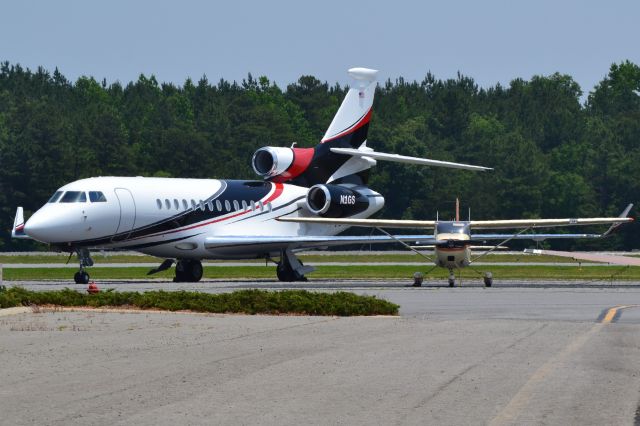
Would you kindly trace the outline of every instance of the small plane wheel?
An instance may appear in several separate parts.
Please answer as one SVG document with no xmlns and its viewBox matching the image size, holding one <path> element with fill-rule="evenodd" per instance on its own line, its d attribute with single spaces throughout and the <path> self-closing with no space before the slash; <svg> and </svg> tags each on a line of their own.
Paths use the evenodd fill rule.
<svg viewBox="0 0 640 426">
<path fill-rule="evenodd" d="M 492 285 L 492 279 L 490 278 L 484 278 L 484 283 L 485 287 L 491 287 Z"/>
<path fill-rule="evenodd" d="M 449 287 L 454 287 L 455 285 L 455 280 L 449 279 L 448 281 Z"/>
</svg>

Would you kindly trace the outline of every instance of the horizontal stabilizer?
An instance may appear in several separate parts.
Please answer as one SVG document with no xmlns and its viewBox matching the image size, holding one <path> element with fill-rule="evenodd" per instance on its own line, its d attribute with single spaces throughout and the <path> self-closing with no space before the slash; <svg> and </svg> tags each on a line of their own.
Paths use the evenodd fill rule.
<svg viewBox="0 0 640 426">
<path fill-rule="evenodd" d="M 377 160 L 413 164 L 461 169 L 467 170 L 482 171 L 492 170 L 492 168 L 458 163 L 435 160 L 400 155 L 396 154 L 377 152 L 373 150 L 366 150 L 347 148 L 331 148 L 331 151 L 338 154 L 350 155 L 356 157 L 365 157 Z"/>
<path fill-rule="evenodd" d="M 640 258 L 634 257 L 603 254 L 579 252 L 572 252 L 549 250 L 527 249 L 523 251 L 529 254 L 544 255 L 548 255 L 571 258 L 577 261 L 586 261 L 597 262 L 629 266 L 640 266 Z"/>
</svg>

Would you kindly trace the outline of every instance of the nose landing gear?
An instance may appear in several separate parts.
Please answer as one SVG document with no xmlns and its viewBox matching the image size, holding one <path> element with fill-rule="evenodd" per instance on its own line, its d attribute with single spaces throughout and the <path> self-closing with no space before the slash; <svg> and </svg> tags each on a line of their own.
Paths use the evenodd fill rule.
<svg viewBox="0 0 640 426">
<path fill-rule="evenodd" d="M 74 280 L 76 284 L 88 284 L 90 279 L 90 275 L 85 271 L 85 267 L 93 266 L 94 263 L 91 257 L 88 249 L 84 248 L 78 249 L 76 251 L 78 257 L 79 265 L 79 271 L 74 274 Z"/>
</svg>

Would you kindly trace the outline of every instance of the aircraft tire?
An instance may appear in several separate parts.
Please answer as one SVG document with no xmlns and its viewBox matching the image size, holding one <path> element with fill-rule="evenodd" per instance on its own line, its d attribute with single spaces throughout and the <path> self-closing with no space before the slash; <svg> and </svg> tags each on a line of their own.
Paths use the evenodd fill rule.
<svg viewBox="0 0 640 426">
<path fill-rule="evenodd" d="M 79 271 L 74 274 L 74 280 L 76 284 L 88 284 L 90 279 L 90 278 L 89 274 L 85 271 Z"/>
<path fill-rule="evenodd" d="M 492 287 L 492 279 L 490 278 L 484 278 L 484 283 L 485 287 Z"/>
<path fill-rule="evenodd" d="M 177 262 L 175 273 L 174 282 L 199 282 L 203 275 L 203 268 L 201 263 L 199 260 L 191 259 L 184 259 Z"/>
</svg>

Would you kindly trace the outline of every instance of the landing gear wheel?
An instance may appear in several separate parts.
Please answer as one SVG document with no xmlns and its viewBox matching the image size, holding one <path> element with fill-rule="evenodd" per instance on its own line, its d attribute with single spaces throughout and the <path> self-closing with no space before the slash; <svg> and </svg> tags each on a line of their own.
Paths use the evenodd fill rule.
<svg viewBox="0 0 640 426">
<path fill-rule="evenodd" d="M 486 272 L 488 273 L 485 273 L 484 278 L 483 277 L 485 287 L 491 287 L 492 285 L 492 275 L 490 272 Z"/>
<path fill-rule="evenodd" d="M 448 271 L 450 272 L 448 280 L 449 287 L 454 287 L 455 285 L 455 276 L 452 270 Z"/>
<path fill-rule="evenodd" d="M 291 266 L 288 262 L 282 260 L 277 264 L 276 273 L 277 277 L 279 281 L 286 282 L 292 282 L 299 281 L 304 282 L 308 281 L 306 277 L 297 273 Z M 300 264 L 303 265 L 303 264 L 300 260 Z"/>
<path fill-rule="evenodd" d="M 90 278 L 89 274 L 85 271 L 79 271 L 74 274 L 74 280 L 76 284 L 88 284 L 90 279 Z"/>
<path fill-rule="evenodd" d="M 176 274 L 174 278 L 174 282 L 199 282 L 203 275 L 203 269 L 202 265 L 200 261 L 195 259 L 182 259 L 184 260 L 179 260 L 176 266 Z"/>
<path fill-rule="evenodd" d="M 455 279 L 449 279 L 448 282 L 449 287 L 454 287 L 455 285 Z"/>
</svg>

